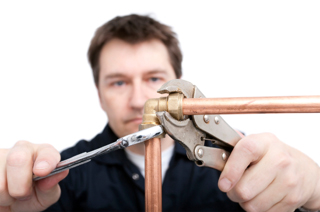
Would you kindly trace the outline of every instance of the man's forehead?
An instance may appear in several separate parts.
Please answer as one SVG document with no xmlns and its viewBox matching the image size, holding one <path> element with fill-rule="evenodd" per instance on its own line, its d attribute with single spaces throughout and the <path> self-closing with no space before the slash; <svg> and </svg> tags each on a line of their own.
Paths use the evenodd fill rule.
<svg viewBox="0 0 320 212">
<path fill-rule="evenodd" d="M 152 40 L 144 41 L 140 43 L 136 44 L 131 44 L 126 42 L 119 39 L 114 39 L 106 43 L 101 52 L 100 57 L 100 74 L 99 74 L 102 79 L 106 78 L 123 77 L 141 76 L 155 74 L 170 75 L 174 73 L 173 68 L 170 62 L 169 56 L 166 48 L 162 42 L 158 40 Z"/>
</svg>

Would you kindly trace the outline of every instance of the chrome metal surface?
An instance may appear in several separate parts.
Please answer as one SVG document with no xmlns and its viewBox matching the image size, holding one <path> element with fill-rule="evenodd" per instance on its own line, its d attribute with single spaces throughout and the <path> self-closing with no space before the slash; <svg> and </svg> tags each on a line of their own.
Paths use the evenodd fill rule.
<svg viewBox="0 0 320 212">
<path fill-rule="evenodd" d="M 218 124 L 220 123 L 218 122 L 220 122 L 218 117 L 216 115 L 214 118 L 215 123 Z"/>
<path fill-rule="evenodd" d="M 118 139 L 119 140 L 121 140 L 125 142 L 128 142 L 128 146 L 131 146 L 145 141 L 156 137 L 160 135 L 164 132 L 163 127 L 160 125 L 159 125 L 143 130 L 137 132 L 123 137 Z M 126 145 L 125 147 L 127 147 Z"/>
<path fill-rule="evenodd" d="M 203 151 L 203 155 L 201 158 L 196 155 L 198 161 L 200 161 L 203 163 L 196 163 L 197 165 L 201 167 L 204 166 L 216 169 L 222 171 L 226 163 L 226 159 L 225 161 L 221 156 L 224 154 L 225 154 L 226 158 L 231 154 L 222 149 L 209 147 L 205 146 L 197 146 L 195 150 L 196 152 L 201 148 Z"/>
<path fill-rule="evenodd" d="M 227 156 L 225 152 L 224 153 L 223 151 L 222 156 L 223 161 L 226 161 L 227 160 Z"/>
<path fill-rule="evenodd" d="M 77 155 L 71 158 L 65 160 L 58 163 L 57 166 L 49 175 L 40 177 L 38 176 L 34 176 L 33 179 L 35 181 L 46 178 L 53 175 L 61 172 L 65 170 L 70 169 L 83 164 L 91 161 L 91 159 L 97 156 L 111 152 L 116 150 L 125 148 L 145 141 L 151 139 L 160 135 L 164 132 L 162 125 L 158 125 L 153 127 L 125 136 L 110 144 L 89 152 L 85 152 Z"/>
<path fill-rule="evenodd" d="M 203 118 L 205 123 L 209 123 L 209 119 L 208 115 L 204 115 Z"/>
<path fill-rule="evenodd" d="M 200 149 L 198 149 L 197 153 L 200 158 L 204 157 L 203 156 L 203 151 L 200 147 Z"/>
</svg>

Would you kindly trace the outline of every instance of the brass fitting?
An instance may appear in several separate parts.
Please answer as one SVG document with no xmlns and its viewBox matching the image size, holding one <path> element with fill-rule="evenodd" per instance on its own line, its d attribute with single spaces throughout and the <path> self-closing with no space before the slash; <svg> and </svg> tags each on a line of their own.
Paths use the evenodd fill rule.
<svg viewBox="0 0 320 212">
<path fill-rule="evenodd" d="M 184 95 L 179 93 L 170 93 L 167 97 L 163 97 L 150 99 L 144 104 L 143 120 L 141 125 L 140 123 L 139 130 L 147 129 L 153 126 L 160 125 L 160 123 L 156 115 L 156 112 L 165 111 L 169 112 L 172 117 L 178 120 L 182 120 L 184 117 L 182 111 L 182 101 L 184 97 Z"/>
<path fill-rule="evenodd" d="M 170 93 L 167 97 L 167 107 L 166 111 L 169 112 L 172 117 L 178 120 L 183 120 L 184 118 L 184 116 L 182 110 L 182 103 L 184 96 L 183 94 L 175 92 L 176 93 Z"/>
</svg>

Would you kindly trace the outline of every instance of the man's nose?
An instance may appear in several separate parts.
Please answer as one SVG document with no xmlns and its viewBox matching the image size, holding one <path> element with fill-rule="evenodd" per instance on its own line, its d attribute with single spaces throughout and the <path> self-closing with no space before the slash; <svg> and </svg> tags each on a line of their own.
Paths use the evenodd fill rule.
<svg viewBox="0 0 320 212">
<path fill-rule="evenodd" d="M 148 98 L 147 99 L 146 91 L 143 91 L 143 85 L 142 87 L 141 83 L 140 83 L 133 84 L 132 89 L 132 90 L 130 98 L 130 107 L 134 109 L 141 110 L 143 109 L 144 105 Z"/>
</svg>

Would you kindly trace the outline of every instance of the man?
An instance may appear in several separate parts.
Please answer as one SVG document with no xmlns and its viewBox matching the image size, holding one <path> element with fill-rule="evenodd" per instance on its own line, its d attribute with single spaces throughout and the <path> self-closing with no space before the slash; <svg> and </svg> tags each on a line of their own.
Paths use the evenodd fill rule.
<svg viewBox="0 0 320 212">
<path fill-rule="evenodd" d="M 315 210 L 320 209 L 320 169 L 312 160 L 305 155 L 281 142 L 273 134 L 264 134 L 246 136 L 237 143 L 222 173 L 210 168 L 200 168 L 186 158 L 184 149 L 168 137 L 162 140 L 163 192 L 163 211 L 244 211 L 292 211 L 299 207 Z M 143 163 L 144 145 L 137 145 L 95 158 L 91 162 L 72 169 L 68 176 L 68 170 L 32 184 L 32 171 L 35 175 L 42 176 L 49 174 L 60 160 L 60 154 L 50 145 L 37 145 L 23 141 L 17 143 L 11 150 L 0 150 L 0 211 L 93 211 L 144 211 L 144 170 Z M 90 142 L 80 141 L 73 147 L 62 152 L 61 157 L 65 159 L 77 154 L 90 151 L 114 141 L 119 137 L 135 132 L 142 120 L 142 112 L 144 103 L 147 99 L 159 97 L 156 91 L 164 82 L 181 77 L 181 66 L 182 56 L 175 35 L 170 28 L 148 17 L 135 15 L 115 18 L 99 28 L 91 42 L 88 54 L 102 108 L 107 114 L 109 122 L 105 129 Z"/>
</svg>

